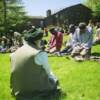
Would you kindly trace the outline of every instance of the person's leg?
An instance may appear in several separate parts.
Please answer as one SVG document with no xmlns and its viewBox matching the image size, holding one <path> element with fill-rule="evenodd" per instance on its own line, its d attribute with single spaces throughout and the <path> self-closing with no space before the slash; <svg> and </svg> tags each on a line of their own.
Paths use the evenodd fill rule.
<svg viewBox="0 0 100 100">
<path fill-rule="evenodd" d="M 89 50 L 91 49 L 83 49 L 80 53 L 80 55 L 84 56 L 89 54 Z"/>
<path fill-rule="evenodd" d="M 60 50 L 60 53 L 67 53 L 67 51 L 68 51 L 70 47 L 68 47 L 64 48 L 61 52 Z"/>
<path fill-rule="evenodd" d="M 91 59 L 90 58 L 91 52 L 91 48 L 89 49 L 83 49 L 80 54 L 83 58 L 85 60 Z"/>
<path fill-rule="evenodd" d="M 79 55 L 81 51 L 81 48 L 79 46 L 75 46 L 77 47 L 74 47 L 71 53 L 72 58 L 73 57 Z"/>
<path fill-rule="evenodd" d="M 54 47 L 48 51 L 50 52 L 48 53 L 52 53 L 57 52 L 57 51 L 56 47 Z"/>
<path fill-rule="evenodd" d="M 73 49 L 74 48 L 70 47 L 67 52 L 68 54 L 72 54 L 71 53 Z"/>
</svg>

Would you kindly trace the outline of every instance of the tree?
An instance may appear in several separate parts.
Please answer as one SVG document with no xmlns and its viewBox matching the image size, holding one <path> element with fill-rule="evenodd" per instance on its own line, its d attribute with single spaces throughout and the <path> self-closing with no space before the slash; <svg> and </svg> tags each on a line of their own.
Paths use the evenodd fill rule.
<svg viewBox="0 0 100 100">
<path fill-rule="evenodd" d="M 4 2 L 0 1 L 0 31 L 1 33 L 4 29 L 3 25 L 4 23 L 4 18 L 3 20 L 4 16 L 3 11 L 4 11 L 3 7 L 3 3 Z"/>
<path fill-rule="evenodd" d="M 19 30 L 22 28 L 20 27 L 20 29 L 18 29 L 19 26 L 22 26 L 23 22 L 24 24 L 26 20 L 26 13 L 24 11 L 23 6 L 14 4 L 10 5 L 8 7 L 8 14 L 7 12 L 8 16 L 7 18 L 8 22 L 7 23 L 11 25 L 8 27 L 14 29 L 12 30 L 17 30 L 15 29 Z"/>
<path fill-rule="evenodd" d="M 25 15 L 26 14 L 23 8 L 24 8 L 22 5 L 22 4 L 21 0 L 1 0 L 0 3 L 0 11 L 1 9 L 0 14 L 0 31 L 8 32 L 8 30 L 13 29 L 17 29 L 17 27 L 22 25 L 25 21 L 26 18 Z"/>
<path fill-rule="evenodd" d="M 100 0 L 85 0 L 85 5 L 92 9 L 94 17 L 95 16 L 100 16 Z"/>
</svg>

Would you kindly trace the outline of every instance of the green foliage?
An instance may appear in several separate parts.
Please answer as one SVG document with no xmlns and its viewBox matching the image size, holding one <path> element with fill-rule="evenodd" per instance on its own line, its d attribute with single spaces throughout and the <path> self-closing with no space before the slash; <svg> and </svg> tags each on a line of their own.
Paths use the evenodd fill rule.
<svg viewBox="0 0 100 100">
<path fill-rule="evenodd" d="M 4 30 L 4 27 L 2 27 L 3 25 L 3 14 L 2 13 L 3 9 L 3 5 L 1 1 L 0 2 L 0 32 Z"/>
<path fill-rule="evenodd" d="M 21 27 L 19 28 L 19 26 L 23 26 L 26 20 L 26 17 L 25 17 L 26 16 L 26 13 L 25 14 L 24 7 L 23 7 L 21 2 L 22 0 L 9 0 L 6 2 L 6 5 L 3 5 L 3 1 L 0 2 L 0 8 L 3 9 L 2 12 L 0 12 L 0 21 L 1 23 L 0 23 L 0 26 L 6 27 L 6 30 L 2 30 L 2 28 L 0 27 L 0 31 L 6 31 L 7 32 L 9 29 L 18 30 L 19 31 L 21 30 Z M 4 8 L 6 9 L 4 10 Z M 3 28 L 3 29 L 5 29 L 5 28 Z M 20 30 L 17 29 L 20 29 Z"/>
<path fill-rule="evenodd" d="M 100 16 L 100 3 L 96 3 L 98 4 L 94 7 L 94 14 L 93 12 L 94 16 Z"/>
<path fill-rule="evenodd" d="M 8 10 L 9 8 L 7 20 L 8 22 L 6 23 L 10 24 L 10 27 L 8 28 L 13 28 L 15 30 L 19 28 L 19 26 L 21 26 L 25 21 L 25 13 L 23 9 L 23 6 L 13 5 L 9 5 Z"/>
<path fill-rule="evenodd" d="M 93 10 L 93 15 L 96 16 L 100 16 L 100 0 L 85 0 L 85 4 L 90 8 Z"/>
</svg>

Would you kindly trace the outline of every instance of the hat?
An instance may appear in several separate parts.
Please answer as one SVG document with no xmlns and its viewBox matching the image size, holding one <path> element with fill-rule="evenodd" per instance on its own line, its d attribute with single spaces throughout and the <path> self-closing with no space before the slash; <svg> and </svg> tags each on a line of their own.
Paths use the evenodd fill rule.
<svg viewBox="0 0 100 100">
<path fill-rule="evenodd" d="M 29 42 L 33 43 L 35 41 L 39 40 L 43 37 L 43 33 L 42 30 L 36 29 L 35 31 L 31 33 L 29 32 L 28 32 L 24 35 L 24 39 Z"/>
<path fill-rule="evenodd" d="M 6 39 L 6 37 L 4 36 L 2 36 L 2 39 Z"/>
<path fill-rule="evenodd" d="M 79 28 L 81 29 L 85 29 L 86 27 L 86 23 L 82 22 L 83 23 L 79 23 Z"/>
<path fill-rule="evenodd" d="M 73 33 L 75 30 L 75 25 L 74 24 L 70 24 L 69 26 L 69 30 L 68 31 Z"/>
<path fill-rule="evenodd" d="M 49 30 L 51 34 L 56 35 L 57 31 L 54 27 L 53 27 Z"/>
<path fill-rule="evenodd" d="M 69 27 L 70 30 L 72 28 L 76 26 L 74 24 L 70 24 Z"/>
</svg>

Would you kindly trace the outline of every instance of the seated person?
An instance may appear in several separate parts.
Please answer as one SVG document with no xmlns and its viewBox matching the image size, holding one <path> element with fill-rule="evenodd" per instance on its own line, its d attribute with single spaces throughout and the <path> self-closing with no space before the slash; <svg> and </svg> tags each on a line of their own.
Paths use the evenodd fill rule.
<svg viewBox="0 0 100 100">
<path fill-rule="evenodd" d="M 7 49 L 7 38 L 4 36 L 2 36 L 0 46 L 0 52 L 2 53 L 6 53 Z"/>
<path fill-rule="evenodd" d="M 89 22 L 87 26 L 88 31 L 92 33 L 93 35 L 93 32 L 95 24 L 94 20 L 89 20 Z"/>
<path fill-rule="evenodd" d="M 66 44 L 66 46 L 63 50 L 56 54 L 60 55 L 69 54 L 70 54 L 72 50 L 73 41 L 74 31 L 75 33 L 75 28 L 74 24 L 72 24 L 69 26 L 68 33 L 69 35 L 68 40 Z"/>
<path fill-rule="evenodd" d="M 63 33 L 62 32 L 55 29 L 55 28 L 51 28 L 53 29 L 50 29 L 51 36 L 48 44 L 48 48 L 46 50 L 47 52 L 52 53 L 60 51 L 61 47 L 62 47 L 63 37 Z"/>
<path fill-rule="evenodd" d="M 84 23 L 80 23 L 79 26 L 79 28 L 77 28 L 74 34 L 74 38 L 73 49 L 71 55 L 72 57 L 78 55 L 79 55 L 83 57 L 84 55 L 84 57 L 90 53 L 90 50 L 92 46 L 92 42 L 93 38 L 92 33 L 86 28 L 86 24 Z"/>
<path fill-rule="evenodd" d="M 57 90 L 58 86 L 58 81 L 57 79 L 50 70 L 48 63 L 48 58 L 47 53 L 41 50 L 40 47 L 40 42 L 43 36 L 43 34 L 40 30 L 36 29 L 37 30 L 32 33 L 25 34 L 24 39 L 24 45 L 18 49 L 13 53 L 12 53 L 10 57 L 11 57 L 11 72 L 10 83 L 12 91 L 12 94 L 17 97 L 21 97 L 26 98 L 26 97 L 28 94 L 32 96 L 31 94 L 37 93 L 43 93 L 45 94 L 50 92 L 50 91 L 54 92 L 53 91 Z"/>
<path fill-rule="evenodd" d="M 96 36 L 94 41 L 93 44 L 100 44 L 100 23 L 98 23 L 97 26 L 96 32 Z"/>
</svg>

